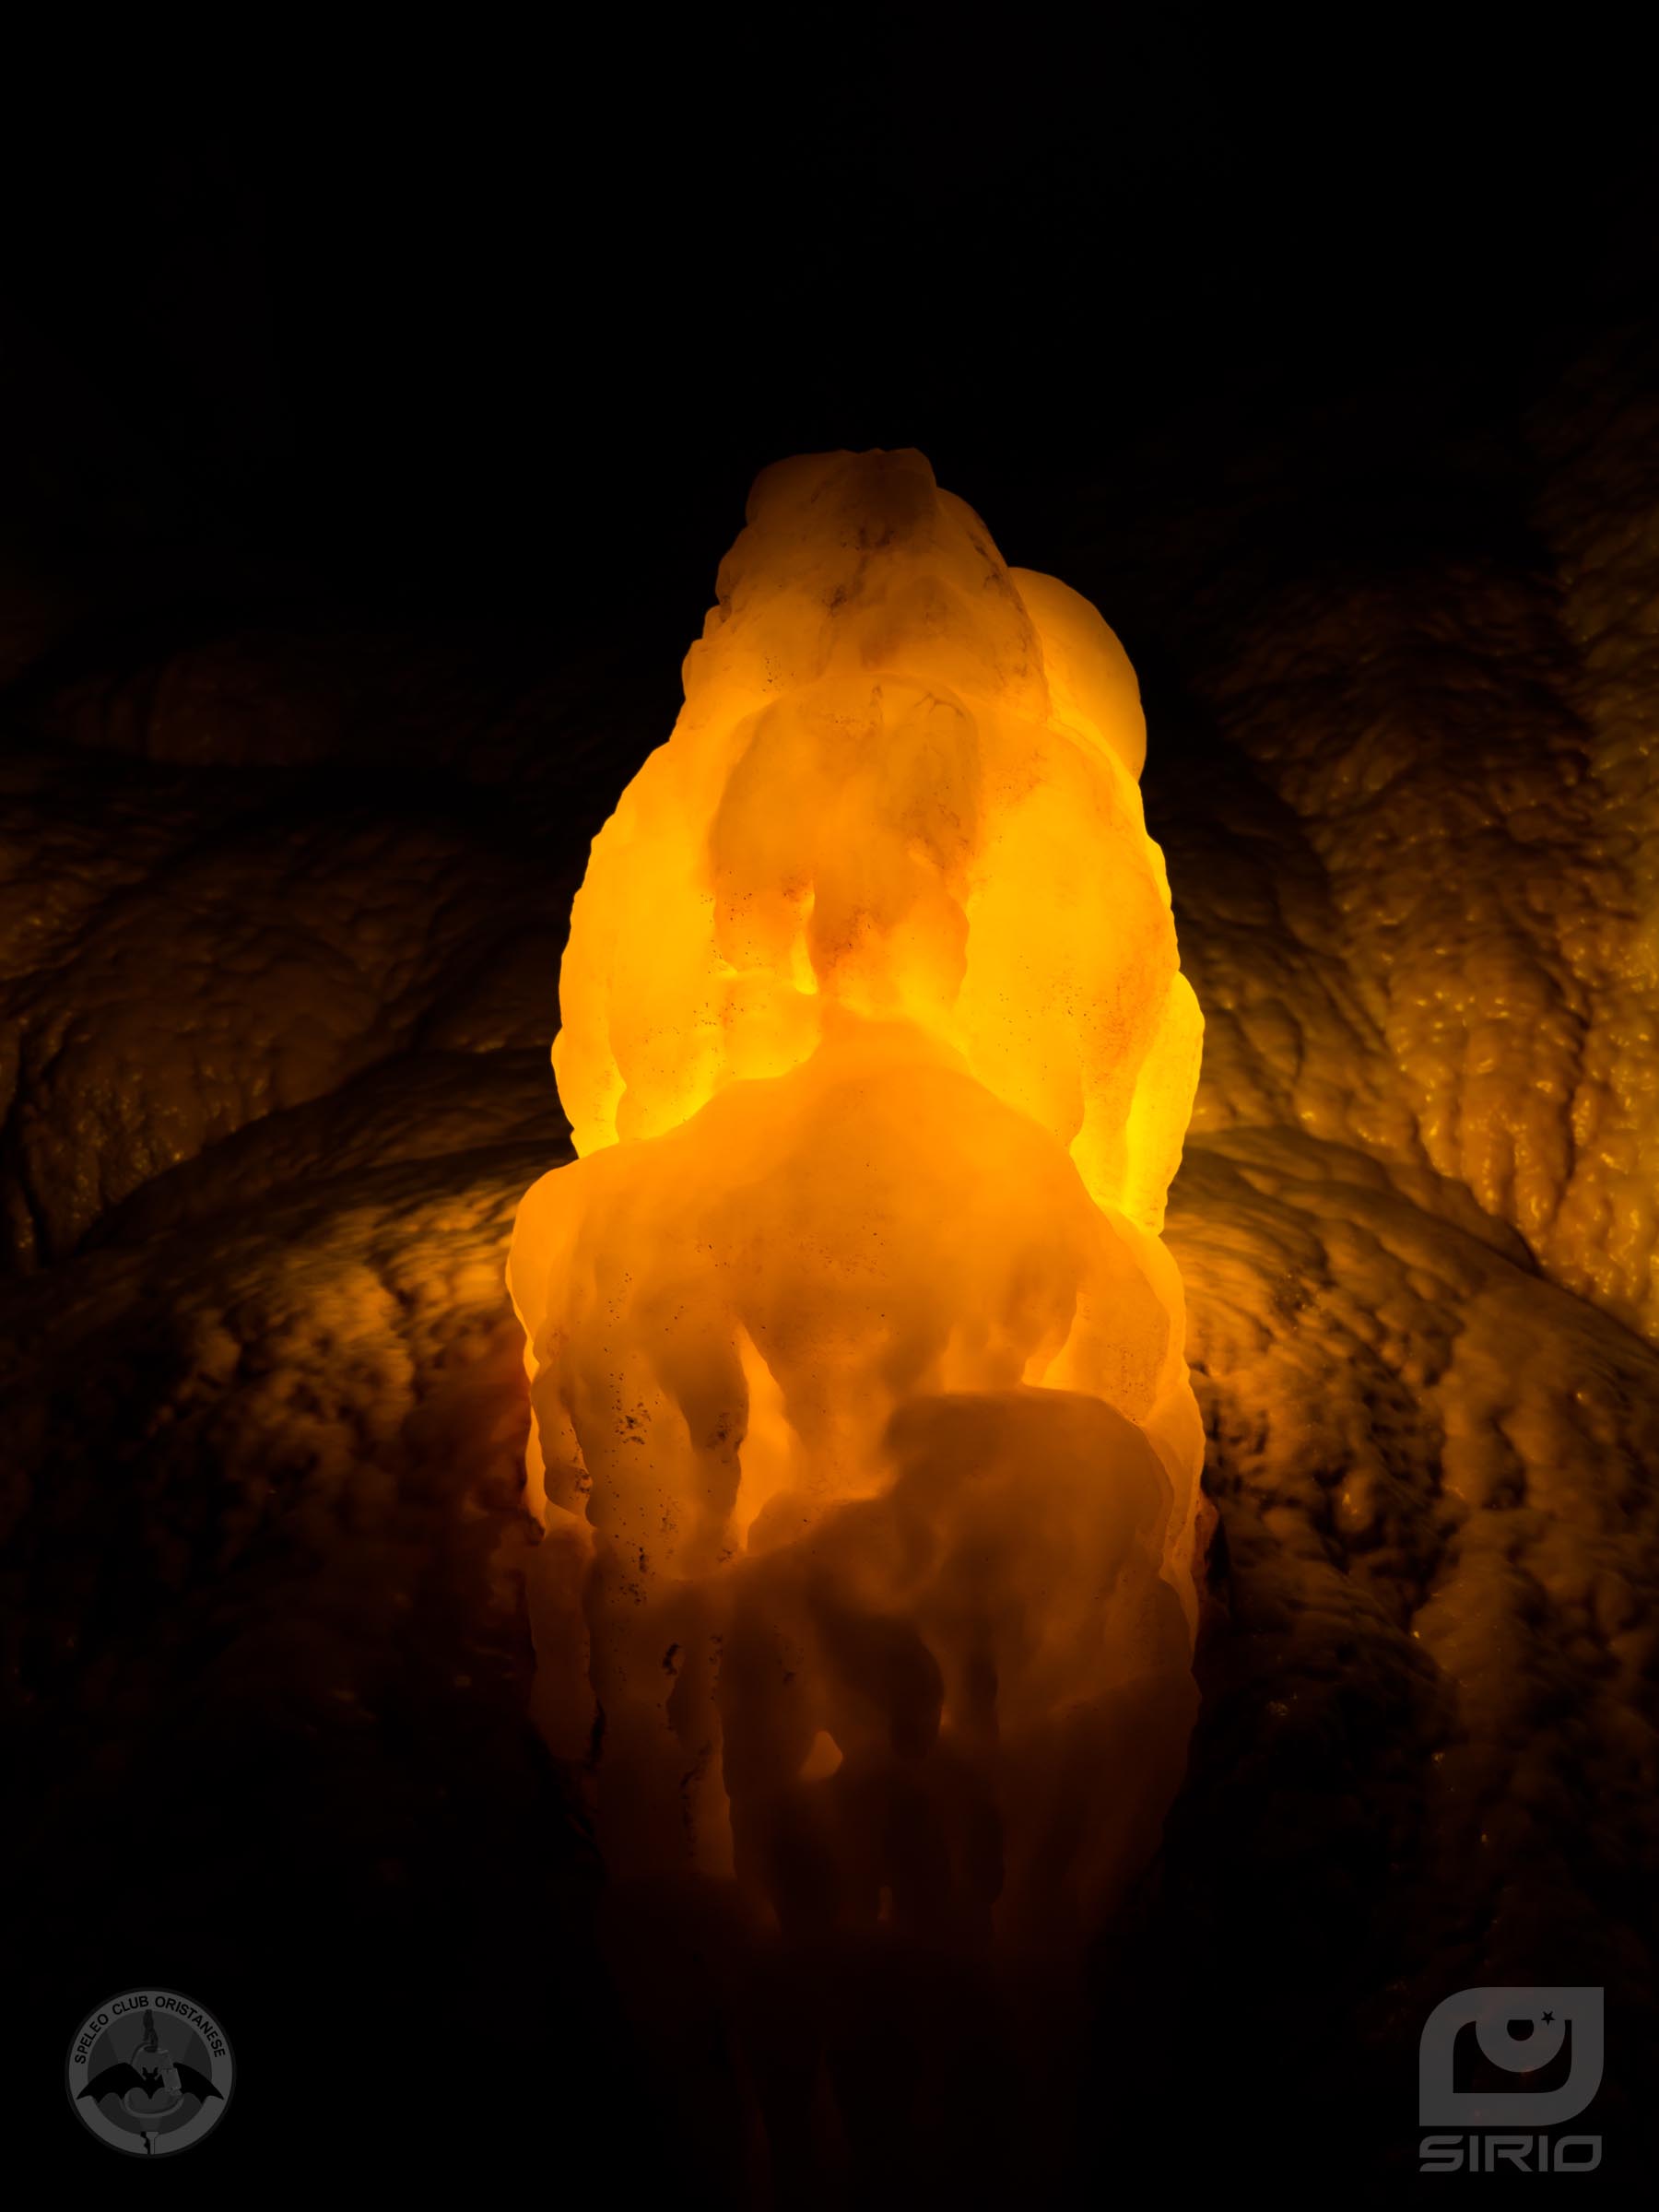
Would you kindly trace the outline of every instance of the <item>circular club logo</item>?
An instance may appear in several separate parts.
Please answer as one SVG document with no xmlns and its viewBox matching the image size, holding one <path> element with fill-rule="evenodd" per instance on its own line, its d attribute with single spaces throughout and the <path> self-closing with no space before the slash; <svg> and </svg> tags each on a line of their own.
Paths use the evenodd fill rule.
<svg viewBox="0 0 1659 2212">
<path fill-rule="evenodd" d="M 69 2101 L 90 2132 L 117 2150 L 146 2158 L 169 2154 L 198 2142 L 217 2126 L 229 2102 L 235 2068 L 229 2041 L 217 2020 L 194 2001 L 175 1991 L 158 1988 L 122 1993 L 97 2007 L 81 2025 L 72 2041 L 65 2068 Z"/>
</svg>

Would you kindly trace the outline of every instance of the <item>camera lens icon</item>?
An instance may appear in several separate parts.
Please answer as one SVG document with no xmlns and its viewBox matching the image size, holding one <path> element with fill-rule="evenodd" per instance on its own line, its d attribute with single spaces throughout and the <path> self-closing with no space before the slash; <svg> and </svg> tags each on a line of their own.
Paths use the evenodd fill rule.
<svg viewBox="0 0 1659 2212">
<path fill-rule="evenodd" d="M 1419 2123 L 1425 2126 L 1547 2128 L 1571 2119 L 1587 2108 L 1602 2082 L 1605 2049 L 1603 1989 L 1584 1986 L 1524 1987 L 1506 1986 L 1464 1990 L 1440 2003 L 1424 2026 L 1419 2045 Z M 1552 2077 L 1549 2088 L 1519 2078 L 1514 2087 L 1459 2091 L 1453 2081 L 1459 2036 L 1472 2026 L 1479 2051 L 1491 2066 L 1515 2077 Z M 1565 2080 L 1553 2081 L 1567 2053 Z"/>
</svg>

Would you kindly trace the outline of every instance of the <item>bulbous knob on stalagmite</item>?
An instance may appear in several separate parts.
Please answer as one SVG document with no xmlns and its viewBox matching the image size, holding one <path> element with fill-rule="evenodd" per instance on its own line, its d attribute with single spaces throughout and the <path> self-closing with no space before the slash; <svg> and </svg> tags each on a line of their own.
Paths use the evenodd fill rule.
<svg viewBox="0 0 1659 2212">
<path fill-rule="evenodd" d="M 559 1748 L 582 1755 L 603 1711 L 599 1830 L 614 1868 L 727 1876 L 787 1930 L 896 1918 L 942 1939 L 1056 1939 L 1100 1911 L 1152 1845 L 1191 1727 L 1192 1549 L 1202 1439 L 1183 1359 L 1181 1283 L 1158 1237 L 1196 1083 L 1202 1021 L 1179 964 L 1166 876 L 1139 805 L 1145 731 L 1133 670 L 1096 610 L 1057 582 L 1006 568 L 980 520 L 907 452 L 804 456 L 764 472 L 685 674 L 686 706 L 594 842 L 562 969 L 555 1068 L 582 1159 L 539 1182 L 522 1206 L 509 1267 L 533 1384 L 532 1493 L 548 1535 L 537 1572 L 538 1711 Z"/>
<path fill-rule="evenodd" d="M 1134 674 L 1118 641 L 1090 605 L 1054 580 L 1007 569 L 973 511 L 938 488 L 919 453 L 811 456 L 776 465 L 756 483 L 746 529 L 720 569 L 720 596 L 686 663 L 686 705 L 671 740 L 651 756 L 598 839 L 573 912 L 554 1065 L 579 1152 L 678 1125 L 729 1080 L 782 1073 L 817 1048 L 829 1007 L 908 1018 L 959 1050 L 982 1082 L 1047 1126 L 1071 1151 L 1095 1199 L 1157 1229 L 1191 1110 L 1203 1023 L 1179 967 L 1162 856 L 1146 835 L 1137 783 L 1146 735 Z"/>
</svg>

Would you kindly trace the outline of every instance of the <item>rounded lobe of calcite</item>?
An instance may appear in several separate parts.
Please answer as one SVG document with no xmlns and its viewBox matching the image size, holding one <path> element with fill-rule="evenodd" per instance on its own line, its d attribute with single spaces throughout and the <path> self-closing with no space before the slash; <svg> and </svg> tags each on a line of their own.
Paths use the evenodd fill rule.
<svg viewBox="0 0 1659 2212">
<path fill-rule="evenodd" d="M 1136 778 L 1145 749 L 1145 724 L 1128 659 L 1098 613 L 1059 582 L 1006 568 L 972 511 L 937 488 L 919 454 L 823 455 L 766 472 L 750 503 L 748 525 L 721 571 L 721 599 L 687 663 L 687 702 L 672 737 L 647 760 L 594 843 L 560 976 L 559 1088 L 580 1152 L 675 1127 L 727 1082 L 784 1072 L 816 1049 L 832 1006 L 877 1019 L 906 1018 L 960 1052 L 977 1077 L 1069 1147 L 1094 1197 L 1157 1230 L 1196 1083 L 1203 1021 L 1180 969 L 1162 857 L 1146 832 Z"/>
</svg>

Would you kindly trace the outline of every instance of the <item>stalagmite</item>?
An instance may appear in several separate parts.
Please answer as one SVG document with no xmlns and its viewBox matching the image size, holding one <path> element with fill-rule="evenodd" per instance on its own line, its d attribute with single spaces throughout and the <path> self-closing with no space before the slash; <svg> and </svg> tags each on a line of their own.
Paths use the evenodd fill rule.
<svg viewBox="0 0 1659 2212">
<path fill-rule="evenodd" d="M 1193 1555 L 1203 1438 L 1184 1362 L 1181 1282 L 1158 1236 L 1197 1078 L 1202 1018 L 1179 967 L 1166 876 L 1139 805 L 1145 728 L 1129 661 L 1093 607 L 1055 581 L 1006 567 L 979 518 L 912 452 L 800 457 L 762 474 L 685 674 L 685 709 L 595 840 L 563 960 L 555 1071 L 581 1158 L 537 1182 L 519 1210 L 509 1270 L 532 1379 L 531 1497 L 545 1527 L 535 1584 L 539 1721 L 558 1752 L 591 1769 L 598 1838 L 613 1881 L 723 1886 L 782 1942 L 884 1930 L 952 1955 L 1064 1955 L 1097 1924 L 1154 1847 L 1194 1718 Z"/>
</svg>

